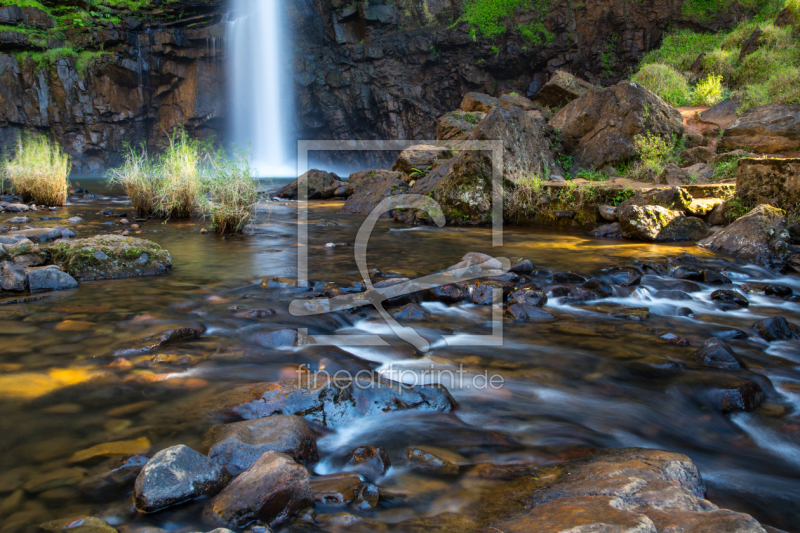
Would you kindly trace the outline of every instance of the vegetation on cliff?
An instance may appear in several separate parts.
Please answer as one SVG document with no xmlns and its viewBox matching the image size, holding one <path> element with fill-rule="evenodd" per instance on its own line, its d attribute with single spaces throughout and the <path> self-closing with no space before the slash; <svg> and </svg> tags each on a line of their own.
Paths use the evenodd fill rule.
<svg viewBox="0 0 800 533">
<path fill-rule="evenodd" d="M 63 152 L 57 143 L 51 143 L 49 139 L 42 135 L 32 134 L 20 138 L 15 156 L 4 162 L 1 169 L 3 178 L 8 180 L 14 192 L 22 197 L 24 202 L 34 202 L 40 205 L 55 206 L 60 206 L 66 203 L 68 183 L 67 178 L 70 166 L 70 157 Z"/>
</svg>

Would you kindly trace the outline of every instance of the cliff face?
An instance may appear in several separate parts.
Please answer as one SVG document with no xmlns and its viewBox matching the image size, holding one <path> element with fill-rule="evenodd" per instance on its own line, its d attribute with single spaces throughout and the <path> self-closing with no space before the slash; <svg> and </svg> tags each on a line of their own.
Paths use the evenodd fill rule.
<svg viewBox="0 0 800 533">
<path fill-rule="evenodd" d="M 686 26 L 716 29 L 736 23 L 735 11 L 703 24 L 686 19 L 681 13 L 682 0 L 595 0 L 578 4 L 568 0 L 551 0 L 518 12 L 505 34 L 493 40 L 482 38 L 467 22 L 456 22 L 462 14 L 464 0 L 372 0 L 358 4 L 341 0 L 294 0 L 286 3 L 287 15 L 295 36 L 292 49 L 297 107 L 297 134 L 304 139 L 434 139 L 436 118 L 458 106 L 465 92 L 534 94 L 556 69 L 565 69 L 594 83 L 609 84 L 624 78 L 643 53 L 657 45 L 666 29 Z M 46 44 L 24 31 L 0 31 L 0 149 L 7 153 L 21 130 L 51 131 L 72 155 L 78 172 L 94 172 L 118 163 L 125 143 L 147 143 L 152 149 L 166 143 L 166 133 L 183 124 L 191 134 L 202 138 L 214 133 L 224 138 L 227 112 L 226 5 L 220 0 L 175 2 L 137 14 L 119 12 L 113 21 L 59 35 L 81 53 L 58 54 L 65 44 L 52 36 Z M 51 16 L 37 8 L 0 7 L 0 25 L 45 29 L 57 24 Z M 49 47 L 57 53 L 41 53 Z"/>
</svg>

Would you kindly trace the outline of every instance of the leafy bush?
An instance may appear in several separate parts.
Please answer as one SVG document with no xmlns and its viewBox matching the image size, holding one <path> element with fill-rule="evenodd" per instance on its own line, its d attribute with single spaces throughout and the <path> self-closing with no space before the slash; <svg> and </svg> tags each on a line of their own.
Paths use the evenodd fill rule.
<svg viewBox="0 0 800 533">
<path fill-rule="evenodd" d="M 697 83 L 693 91 L 693 101 L 695 105 L 706 106 L 712 106 L 718 103 L 722 99 L 723 89 L 721 82 L 722 76 L 710 74 Z"/>
<path fill-rule="evenodd" d="M 716 49 L 710 52 L 703 58 L 702 63 L 703 71 L 706 73 L 719 76 L 727 83 L 732 83 L 735 76 L 735 72 L 738 60 L 739 50 Z"/>
<path fill-rule="evenodd" d="M 38 204 L 52 206 L 61 206 L 66 202 L 68 185 L 67 178 L 70 166 L 70 157 L 62 151 L 60 146 L 43 135 L 33 134 L 25 136 L 21 136 L 18 142 L 17 152 L 14 158 L 3 163 L 2 168 L 2 176 L 9 181 L 15 193 L 19 194 L 25 202 L 34 202 Z"/>
<path fill-rule="evenodd" d="M 647 64 L 642 67 L 640 71 L 633 76 L 633 81 L 647 88 L 660 96 L 666 102 L 674 106 L 681 106 L 688 105 L 691 100 L 691 93 L 685 77 L 679 72 L 670 66 L 662 64 Z"/>
</svg>

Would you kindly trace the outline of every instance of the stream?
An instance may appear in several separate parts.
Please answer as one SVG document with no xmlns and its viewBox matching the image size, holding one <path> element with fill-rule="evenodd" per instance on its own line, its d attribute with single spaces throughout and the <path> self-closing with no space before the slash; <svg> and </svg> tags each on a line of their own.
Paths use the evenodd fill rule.
<svg viewBox="0 0 800 533">
<path fill-rule="evenodd" d="M 201 516 L 202 500 L 147 515 L 135 512 L 128 495 L 101 502 L 76 489 L 83 480 L 108 468 L 109 460 L 75 462 L 72 454 L 105 442 L 146 438 L 148 455 L 180 443 L 201 451 L 204 432 L 216 421 L 207 416 L 214 395 L 238 385 L 292 379 L 302 363 L 313 371 L 349 369 L 359 360 L 389 377 L 409 382 L 425 370 L 462 370 L 465 381 L 442 380 L 460 406 L 454 413 L 394 412 L 318 433 L 319 461 L 310 468 L 318 475 L 340 471 L 343 456 L 359 445 L 384 446 L 394 466 L 377 483 L 383 497 L 378 507 L 360 514 L 389 523 L 453 511 L 471 505 L 465 481 L 426 478 L 404 467 L 404 450 L 411 445 L 435 446 L 457 452 L 473 463 L 548 463 L 565 460 L 594 448 L 638 446 L 684 453 L 696 463 L 708 486 L 708 499 L 721 506 L 753 515 L 760 522 L 795 533 L 800 528 L 800 340 L 765 342 L 750 327 L 759 319 L 780 315 L 800 325 L 800 302 L 748 292 L 749 308 L 721 311 L 709 297 L 720 286 L 703 284 L 689 302 L 654 297 L 674 280 L 647 271 L 639 286 L 617 288 L 610 298 L 572 304 L 550 299 L 545 307 L 556 319 L 522 324 L 505 319 L 502 346 L 455 346 L 442 341 L 441 335 L 490 335 L 491 306 L 424 302 L 430 318 L 405 323 L 431 342 L 431 350 L 422 352 L 395 336 L 373 308 L 296 318 L 289 313 L 289 304 L 309 289 L 263 280 L 297 277 L 297 203 L 280 201 L 258 217 L 255 235 L 228 237 L 199 233 L 209 222 L 147 220 L 133 236 L 153 240 L 172 254 L 174 270 L 162 276 L 81 283 L 77 290 L 41 294 L 41 300 L 0 306 L 0 498 L 3 502 L 0 533 L 30 531 L 46 520 L 92 514 L 126 533 L 209 531 Z M 472 251 L 532 262 L 540 278 L 560 269 L 601 278 L 608 267 L 638 267 L 688 253 L 730 277 L 736 285 L 782 284 L 800 295 L 800 277 L 779 275 L 680 244 L 650 244 L 619 240 L 596 240 L 579 233 L 506 226 L 503 247 L 492 248 L 491 228 L 404 226 L 383 218 L 373 231 L 367 255 L 369 266 L 385 276 L 419 277 L 445 269 Z M 361 218 L 338 215 L 341 201 L 311 202 L 308 217 L 309 280 L 343 286 L 362 280 L 352 253 Z M 63 225 L 70 216 L 81 216 L 87 223 L 73 228 L 78 238 L 118 230 L 119 213 L 133 214 L 119 191 L 107 191 L 100 181 L 80 181 L 97 197 L 71 199 L 60 211 L 30 213 L 34 227 Z M 275 327 L 307 328 L 310 335 L 381 335 L 387 346 L 307 346 L 279 349 L 262 348 L 249 341 L 254 333 Z M 732 374 L 758 382 L 767 394 L 763 405 L 751 413 L 722 414 L 704 399 L 704 384 Z M 734 328 L 748 332 L 749 338 L 726 341 L 747 364 L 748 371 L 719 370 L 691 364 L 691 354 L 708 338 Z M 120 357 L 113 354 L 153 333 L 188 324 L 201 324 L 206 331 L 199 339 L 167 346 L 145 356 Z M 615 309 L 648 306 L 651 316 L 642 322 L 613 318 Z M 502 377 L 502 388 L 474 386 L 479 375 Z M 274 309 L 275 315 L 245 319 L 238 310 Z M 693 346 L 673 345 L 659 338 L 669 332 L 689 340 Z M 679 307 L 691 308 L 691 316 L 679 316 Z M 41 216 L 58 216 L 61 220 L 38 221 Z M 317 513 L 342 511 L 318 506 Z M 108 208 L 118 216 L 99 215 Z"/>
</svg>

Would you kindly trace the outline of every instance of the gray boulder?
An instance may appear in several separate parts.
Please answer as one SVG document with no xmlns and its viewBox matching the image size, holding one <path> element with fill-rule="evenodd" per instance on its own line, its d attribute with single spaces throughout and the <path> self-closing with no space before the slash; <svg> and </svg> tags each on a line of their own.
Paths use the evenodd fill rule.
<svg viewBox="0 0 800 533">
<path fill-rule="evenodd" d="M 454 154 L 449 150 L 443 147 L 428 145 L 417 145 L 404 150 L 390 170 L 409 174 L 417 170 L 424 171 L 435 164 L 436 160 L 443 160 L 451 158 Z"/>
<path fill-rule="evenodd" d="M 533 98 L 533 102 L 552 108 L 562 107 L 574 100 L 583 96 L 590 90 L 594 88 L 592 84 L 574 76 L 567 72 L 559 70 L 552 75 L 550 79 L 536 94 Z"/>
<path fill-rule="evenodd" d="M 308 199 L 315 199 L 333 196 L 324 191 L 329 191 L 340 178 L 335 174 L 323 170 L 311 169 L 300 177 L 277 191 L 276 196 L 280 198 L 295 199 L 298 197 L 298 188 L 300 180 L 306 180 L 307 185 Z"/>
<path fill-rule="evenodd" d="M 230 475 L 224 468 L 207 457 L 183 445 L 177 445 L 161 451 L 151 458 L 137 476 L 133 492 L 134 504 L 138 510 L 150 513 L 192 499 L 205 495 L 213 495 L 220 491 L 230 479 Z"/>
<path fill-rule="evenodd" d="M 381 170 L 369 170 L 352 174 L 348 183 L 348 188 L 352 188 L 353 192 L 348 198 L 341 210 L 341 214 L 353 214 L 368 215 L 384 199 L 390 196 L 405 193 L 408 189 L 408 184 L 402 179 L 405 175 L 401 172 Z"/>
<path fill-rule="evenodd" d="M 5 293 L 22 292 L 26 290 L 27 286 L 27 278 L 23 265 L 16 265 L 8 261 L 4 261 L 0 263 L 0 293 L 5 294 Z"/>
<path fill-rule="evenodd" d="M 645 206 L 630 205 L 618 212 L 623 236 L 627 238 L 655 242 L 666 242 L 700 240 L 708 234 L 708 229 L 705 223 L 701 219 L 694 217 L 685 217 L 683 213 L 658 206 L 649 205 Z"/>
<path fill-rule="evenodd" d="M 78 288 L 78 282 L 71 276 L 65 272 L 63 272 L 57 267 L 47 267 L 43 268 L 38 268 L 34 269 L 28 273 L 28 282 L 30 293 L 63 290 Z"/>
</svg>

